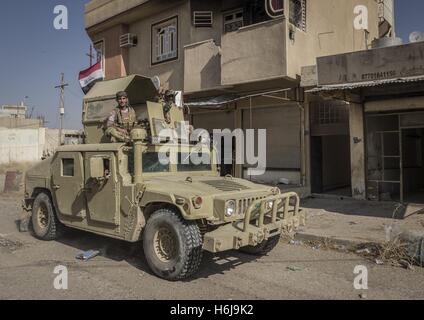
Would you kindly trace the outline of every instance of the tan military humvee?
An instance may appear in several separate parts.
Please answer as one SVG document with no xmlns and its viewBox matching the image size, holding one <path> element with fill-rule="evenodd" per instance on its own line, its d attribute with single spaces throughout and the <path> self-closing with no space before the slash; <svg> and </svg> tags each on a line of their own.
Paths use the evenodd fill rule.
<svg viewBox="0 0 424 320">
<path fill-rule="evenodd" d="M 257 255 L 265 255 L 278 244 L 282 232 L 290 230 L 304 224 L 304 215 L 299 208 L 299 198 L 296 193 L 281 194 L 279 189 L 252 183 L 248 181 L 231 177 L 220 177 L 216 163 L 216 153 L 208 147 L 177 143 L 171 144 L 155 139 L 159 129 L 165 127 L 176 128 L 183 119 L 183 114 L 179 107 L 173 106 L 170 112 L 172 122 L 165 121 L 163 104 L 157 100 L 158 93 L 150 78 L 133 76 L 120 79 L 97 83 L 84 99 L 83 120 L 88 144 L 60 147 L 52 157 L 43 161 L 26 173 L 24 208 L 32 213 L 31 220 L 34 233 L 39 239 L 52 240 L 59 238 L 64 226 L 130 242 L 142 242 L 146 259 L 153 272 L 160 277 L 170 280 L 179 280 L 192 276 L 200 265 L 203 249 L 214 253 L 234 249 Z M 108 138 L 104 135 L 103 122 L 115 105 L 115 93 L 122 90 L 128 91 L 132 106 L 146 125 L 132 131 L 132 144 L 108 143 Z M 195 165 L 191 163 L 162 165 L 157 158 L 164 145 L 168 147 L 167 155 L 172 159 L 179 159 L 192 152 L 197 152 L 211 159 L 211 164 Z"/>
</svg>

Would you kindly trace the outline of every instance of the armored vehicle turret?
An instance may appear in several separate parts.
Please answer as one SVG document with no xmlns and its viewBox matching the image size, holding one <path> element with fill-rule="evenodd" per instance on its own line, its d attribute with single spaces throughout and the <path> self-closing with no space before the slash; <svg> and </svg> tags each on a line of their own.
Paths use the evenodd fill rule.
<svg viewBox="0 0 424 320">
<path fill-rule="evenodd" d="M 64 226 L 87 231 L 104 236 L 141 244 L 143 248 L 146 259 L 153 272 L 160 277 L 169 280 L 179 280 L 193 276 L 199 267 L 204 250 L 215 253 L 234 249 L 257 255 L 264 255 L 277 245 L 283 232 L 292 230 L 305 223 L 305 216 L 299 208 L 299 197 L 294 193 L 281 194 L 278 188 L 261 185 L 229 176 L 221 177 L 217 167 L 216 152 L 208 144 L 193 145 L 182 141 L 181 136 L 187 131 L 182 110 L 162 96 L 151 79 L 137 75 L 119 79 L 97 83 L 85 97 L 83 105 L 83 122 L 87 144 L 59 147 L 53 156 L 41 162 L 26 173 L 24 207 L 31 215 L 32 228 L 36 237 L 43 240 L 54 240 L 60 237 Z M 116 107 L 115 94 L 119 91 L 126 91 L 137 116 L 137 123 L 131 131 L 131 142 L 111 143 L 105 132 L 105 122 L 109 114 Z M 200 156 L 204 160 L 200 164 L 193 160 L 192 155 Z M 161 133 L 167 130 L 175 133 L 167 137 Z"/>
</svg>

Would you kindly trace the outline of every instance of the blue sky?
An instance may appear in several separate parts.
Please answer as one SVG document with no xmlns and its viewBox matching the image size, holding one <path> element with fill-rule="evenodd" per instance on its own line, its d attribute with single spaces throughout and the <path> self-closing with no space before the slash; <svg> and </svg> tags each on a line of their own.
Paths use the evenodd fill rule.
<svg viewBox="0 0 424 320">
<path fill-rule="evenodd" d="M 42 115 L 46 117 L 48 127 L 58 127 L 58 115 L 59 91 L 53 87 L 59 83 L 61 71 L 65 73 L 65 80 L 70 86 L 66 89 L 65 100 L 66 106 L 65 127 L 70 128 L 81 128 L 81 108 L 83 95 L 77 80 L 79 71 L 88 67 L 89 59 L 86 55 L 89 50 L 90 41 L 84 30 L 84 5 L 88 0 L 2 0 L 0 6 L 0 104 L 15 104 L 26 96 L 30 97 L 25 101 L 30 109 L 34 108 L 34 115 Z M 415 30 L 424 31 L 424 20 L 422 16 L 424 11 L 424 0 L 397 0 L 396 6 L 397 30 L 398 35 L 406 42 L 410 33 Z M 53 12 L 55 5 L 66 5 L 69 11 L 69 30 L 55 30 L 53 26 L 54 14 Z"/>
</svg>

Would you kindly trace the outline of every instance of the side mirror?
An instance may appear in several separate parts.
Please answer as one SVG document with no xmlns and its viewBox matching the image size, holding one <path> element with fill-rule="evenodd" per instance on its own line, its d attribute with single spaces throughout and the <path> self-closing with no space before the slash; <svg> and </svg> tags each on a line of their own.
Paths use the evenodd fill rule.
<svg viewBox="0 0 424 320">
<path fill-rule="evenodd" d="M 97 157 L 93 157 L 91 158 L 90 159 L 90 178 L 97 180 L 101 180 L 105 178 L 105 172 L 104 163 L 104 159 L 102 158 Z"/>
</svg>

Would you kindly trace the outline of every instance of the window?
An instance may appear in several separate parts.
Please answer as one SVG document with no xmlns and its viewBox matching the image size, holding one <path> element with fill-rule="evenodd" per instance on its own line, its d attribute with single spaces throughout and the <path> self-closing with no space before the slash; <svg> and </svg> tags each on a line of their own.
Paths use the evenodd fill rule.
<svg viewBox="0 0 424 320">
<path fill-rule="evenodd" d="M 212 170 L 210 154 L 207 154 L 200 152 L 196 155 L 199 160 L 201 159 L 203 163 L 198 164 L 194 164 L 192 160 L 192 153 L 178 153 L 178 161 L 177 170 L 180 172 L 193 172 L 206 171 L 210 171 Z"/>
<path fill-rule="evenodd" d="M 152 26 L 152 65 L 167 61 L 174 60 L 178 59 L 178 18 L 174 17 L 166 21 L 156 24 Z"/>
<path fill-rule="evenodd" d="M 212 27 L 213 21 L 213 12 L 211 11 L 194 11 L 193 14 L 193 25 L 196 27 Z"/>
<path fill-rule="evenodd" d="M 290 23 L 297 27 L 299 29 L 306 31 L 306 0 L 290 0 Z"/>
<path fill-rule="evenodd" d="M 243 14 L 243 10 L 239 10 L 234 12 L 224 14 L 224 33 L 236 31 L 240 28 L 244 26 Z"/>
<path fill-rule="evenodd" d="M 74 177 L 75 173 L 74 164 L 74 159 L 62 159 L 62 176 L 65 177 Z"/>
<path fill-rule="evenodd" d="M 143 153 L 142 158 L 142 169 L 143 173 L 154 173 L 169 172 L 170 170 L 170 166 L 169 164 L 165 165 L 161 164 L 159 157 L 159 153 L 150 151 L 150 152 Z M 128 171 L 132 176 L 134 173 L 134 155 L 132 152 L 128 154 Z M 169 159 L 169 154 L 167 154 L 163 156 Z"/>
<path fill-rule="evenodd" d="M 105 56 L 104 41 L 102 40 L 95 43 L 94 44 L 94 64 L 101 62 L 102 68 L 104 71 L 104 62 Z"/>
</svg>

